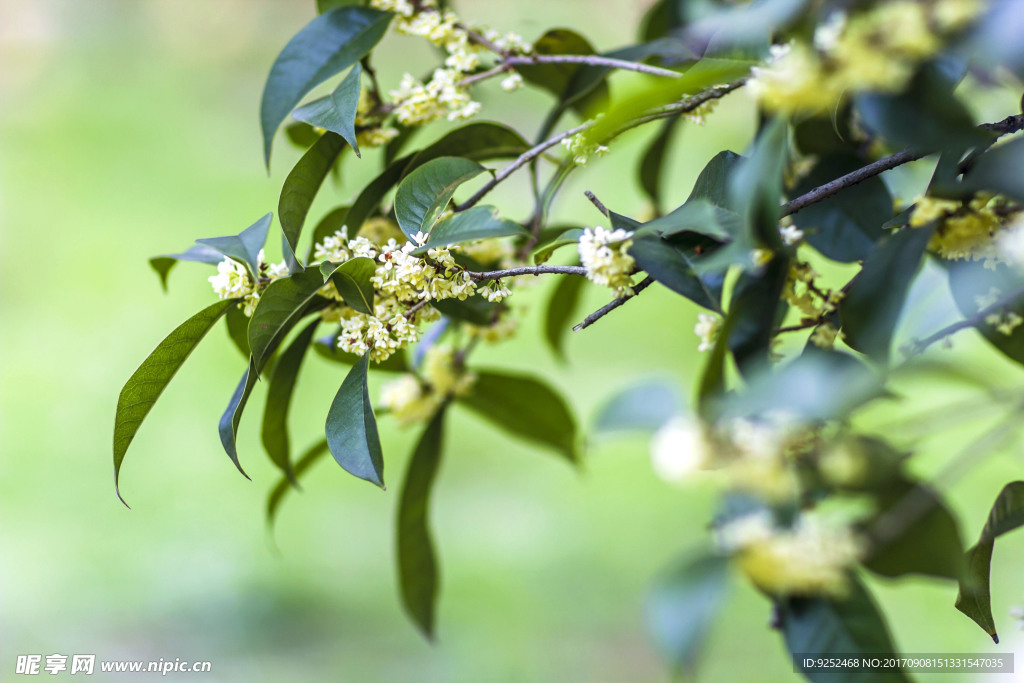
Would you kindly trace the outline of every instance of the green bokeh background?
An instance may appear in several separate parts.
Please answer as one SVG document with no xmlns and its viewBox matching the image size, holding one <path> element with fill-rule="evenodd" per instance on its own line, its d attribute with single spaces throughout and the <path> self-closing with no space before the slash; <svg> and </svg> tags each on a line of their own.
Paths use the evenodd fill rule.
<svg viewBox="0 0 1024 683">
<path fill-rule="evenodd" d="M 215 424 L 245 365 L 220 327 L 190 359 L 137 436 L 121 475 L 129 512 L 114 498 L 110 446 L 115 401 L 122 383 L 167 331 L 212 300 L 205 265 L 183 264 L 172 274 L 170 295 L 164 295 L 146 260 L 152 255 L 183 250 L 195 238 L 236 232 L 276 205 L 281 182 L 299 153 L 279 137 L 269 180 L 261 164 L 257 111 L 263 80 L 276 52 L 313 14 L 313 3 L 264 0 L 0 0 L 0 627 L 0 681 L 13 678 L 16 654 L 93 653 L 101 660 L 210 660 L 213 673 L 181 680 L 506 681 L 660 681 L 668 678 L 644 631 L 641 610 L 649 581 L 676 557 L 703 544 L 717 494 L 712 481 L 675 488 L 652 475 L 644 438 L 592 440 L 582 471 L 494 432 L 462 412 L 454 414 L 432 511 L 442 568 L 439 641 L 428 645 L 402 615 L 394 583 L 392 533 L 396 484 L 416 435 L 381 418 L 390 489 L 384 494 L 324 460 L 279 515 L 276 551 L 266 535 L 262 506 L 276 476 L 258 444 L 259 388 L 243 423 L 239 452 L 253 482 L 242 479 L 220 449 Z M 568 341 L 572 364 L 559 365 L 541 343 L 542 305 L 552 282 L 516 296 L 528 306 L 521 331 L 512 343 L 479 351 L 474 363 L 541 374 L 567 394 L 585 427 L 604 398 L 639 378 L 669 377 L 687 392 L 703 362 L 693 332 L 695 306 L 656 289 Z M 1010 536 L 996 548 L 992 600 L 1004 643 L 998 647 L 952 607 L 955 586 L 926 580 L 869 582 L 888 612 L 897 644 L 907 652 L 1008 652 L 1022 647 L 1007 610 L 1024 599 L 1024 538 Z M 968 381 L 905 381 L 906 399 L 888 402 L 865 417 L 901 443 L 921 445 L 915 469 L 933 473 L 999 413 Z M 700 669 L 703 680 L 779 681 L 795 678 L 778 634 L 768 629 L 769 603 L 737 579 L 725 610 L 710 632 Z M 572 0 L 497 2 L 457 2 L 463 16 L 534 38 L 549 26 L 573 26 L 604 50 L 628 43 L 646 2 Z M 601 218 L 581 194 L 590 188 L 613 209 L 634 216 L 646 211 L 632 168 L 649 130 L 621 139 L 610 157 L 578 173 L 564 189 L 555 219 L 596 225 Z M 681 203 L 702 165 L 721 148 L 743 151 L 755 119 L 745 94 L 729 97 L 706 128 L 685 127 L 673 147 L 666 199 Z M 942 485 L 962 519 L 965 539 L 975 537 L 1000 486 L 1023 471 L 1018 445 L 1010 444 L 994 456 L 979 451 L 965 475 Z M 300 447 L 315 441 L 344 369 L 311 357 L 305 368 L 291 426 Z M 966 362 L 970 377 L 1005 387 L 1021 386 L 1023 374 L 965 333 L 942 358 Z M 508 96 L 492 85 L 482 87 L 483 115 L 534 129 L 549 99 L 530 91 Z M 351 198 L 380 161 L 373 155 L 345 161 L 342 183 L 324 188 L 311 217 Z M 396 84 L 404 64 L 427 64 L 431 54 L 415 40 L 391 36 L 378 61 L 385 85 Z M 942 419 L 915 430 L 903 417 L 955 399 L 980 408 L 972 421 Z M 511 218 L 527 215 L 524 179 L 505 184 L 495 198 Z M 979 121 L 1014 112 L 1016 96 L 1003 93 L 977 100 Z M 891 173 L 893 184 L 920 192 L 925 170 Z M 606 291 L 590 291 L 580 315 L 608 300 Z"/>
</svg>

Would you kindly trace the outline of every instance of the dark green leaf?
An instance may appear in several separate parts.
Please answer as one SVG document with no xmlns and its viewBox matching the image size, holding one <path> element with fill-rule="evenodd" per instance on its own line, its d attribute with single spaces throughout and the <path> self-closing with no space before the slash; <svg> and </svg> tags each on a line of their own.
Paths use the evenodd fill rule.
<svg viewBox="0 0 1024 683">
<path fill-rule="evenodd" d="M 349 473 L 384 488 L 383 473 L 384 463 L 375 418 L 368 394 L 367 375 L 369 356 L 365 355 L 361 361 L 353 365 L 332 402 L 326 422 L 326 435 L 329 448 L 336 461 Z"/>
<path fill-rule="evenodd" d="M 245 315 L 244 310 L 240 307 L 236 306 L 230 307 L 225 315 L 225 321 L 229 337 L 238 350 L 242 353 L 243 357 L 247 359 L 252 355 L 248 343 L 248 332 L 249 318 Z"/>
<path fill-rule="evenodd" d="M 326 176 L 345 146 L 345 142 L 341 136 L 327 131 L 303 156 L 289 174 L 282 188 L 279 203 L 279 218 L 285 238 L 292 251 L 296 251 L 300 234 L 310 207 Z"/>
<path fill-rule="evenodd" d="M 323 277 L 318 270 L 308 270 L 271 282 L 261 296 L 250 320 L 248 331 L 249 347 L 258 372 L 262 371 L 271 352 L 301 316 L 306 306 L 323 286 Z"/>
<path fill-rule="evenodd" d="M 259 252 L 263 249 L 272 220 L 273 214 L 268 213 L 238 235 L 211 238 L 197 239 L 197 243 L 211 248 L 245 265 L 250 273 L 254 278 L 259 276 Z"/>
<path fill-rule="evenodd" d="M 291 122 L 285 126 L 285 133 L 289 141 L 298 149 L 305 150 L 312 146 L 319 138 L 321 134 L 308 124 L 300 122 Z"/>
<path fill-rule="evenodd" d="M 740 211 L 745 204 L 734 196 L 730 189 L 731 179 L 744 162 L 746 158 L 728 150 L 717 153 L 702 170 L 697 179 L 687 201 L 705 200 L 716 206 L 736 212 Z"/>
<path fill-rule="evenodd" d="M 238 457 L 236 441 L 239 423 L 246 404 L 257 379 L 257 373 L 251 361 L 248 366 L 233 394 L 225 411 L 219 420 L 218 429 L 222 445 L 237 469 L 248 479 L 249 478 L 242 468 Z"/>
<path fill-rule="evenodd" d="M 149 261 L 150 265 L 157 273 L 160 278 L 162 288 L 167 291 L 169 273 L 178 261 L 186 261 L 197 262 L 215 265 L 221 262 L 224 258 L 223 254 L 209 247 L 202 245 L 194 245 L 182 253 L 165 255 L 153 257 Z"/>
<path fill-rule="evenodd" d="M 674 131 L 680 119 L 674 117 L 664 122 L 661 129 L 648 146 L 641 160 L 638 171 L 641 187 L 646 194 L 657 212 L 661 204 L 661 186 L 664 175 L 664 163 L 667 151 L 670 146 Z"/>
<path fill-rule="evenodd" d="M 354 354 L 345 352 L 336 346 L 337 337 L 332 335 L 327 337 L 317 339 L 313 344 L 314 351 L 320 356 L 330 361 L 346 365 L 352 365 L 361 361 L 361 357 Z M 371 363 L 370 369 L 388 372 L 404 373 L 411 370 L 404 351 L 399 351 L 383 361 Z"/>
<path fill-rule="evenodd" d="M 704 554 L 689 558 L 661 577 L 654 585 L 647 601 L 646 616 L 648 627 L 660 651 L 676 671 L 690 671 L 694 669 L 699 651 L 713 619 L 721 608 L 728 584 L 728 561 L 724 556 Z"/>
<path fill-rule="evenodd" d="M 789 260 L 777 255 L 758 273 L 744 273 L 737 282 L 733 292 L 729 315 L 733 320 L 729 341 L 729 347 L 741 372 L 745 375 L 755 373 L 768 366 L 771 342 L 780 317 L 780 296 L 789 273 Z"/>
<path fill-rule="evenodd" d="M 863 655 L 894 655 L 896 651 L 885 621 L 868 592 L 857 578 L 850 576 L 850 593 L 844 598 L 791 598 L 780 606 L 782 628 L 788 650 L 793 655 L 798 655 L 797 666 L 804 656 L 817 658 L 839 656 L 858 658 Z M 864 680 L 864 673 L 824 669 L 811 669 L 802 671 L 813 683 L 854 683 Z M 890 683 L 909 681 L 902 669 L 871 672 L 870 677 L 871 682 Z"/>
<path fill-rule="evenodd" d="M 701 278 L 696 275 L 688 258 L 681 251 L 654 233 L 642 233 L 634 236 L 629 252 L 635 260 L 638 268 L 648 273 L 654 280 L 699 305 L 713 311 L 720 312 L 721 308 L 718 299 Z"/>
<path fill-rule="evenodd" d="M 793 215 L 794 224 L 804 232 L 806 241 L 821 253 L 832 260 L 847 263 L 864 260 L 874 245 L 884 235 L 881 225 L 893 217 L 893 202 L 885 183 L 877 176 L 852 186 L 829 198 L 807 207 Z M 812 169 L 790 193 L 794 198 L 864 165 L 856 157 L 838 154 L 820 158 Z"/>
<path fill-rule="evenodd" d="M 429 526 L 429 500 L 441 459 L 444 415 L 445 411 L 443 406 L 431 420 L 421 437 L 411 457 L 401 492 L 397 520 L 397 562 L 401 595 L 405 610 L 427 638 L 434 639 L 435 611 L 439 582 L 437 561 Z"/>
<path fill-rule="evenodd" d="M 268 497 L 266 512 L 268 529 L 272 528 L 280 505 L 286 495 L 295 485 L 289 477 L 284 476 L 276 484 Z M 327 439 L 323 439 L 305 452 L 295 463 L 293 471 L 295 481 L 309 468 L 328 453 Z"/>
<path fill-rule="evenodd" d="M 410 237 L 418 232 L 429 233 L 439 215 L 448 204 L 458 186 L 484 172 L 485 168 L 475 161 L 456 157 L 440 157 L 418 167 L 407 175 L 398 186 L 395 201 L 395 210 L 398 223 L 405 234 Z"/>
<path fill-rule="evenodd" d="M 555 251 L 562 247 L 573 244 L 577 244 L 584 231 L 580 228 L 575 228 L 566 230 L 553 240 L 544 244 L 534 252 L 533 259 L 536 264 L 541 264 L 549 260 Z"/>
<path fill-rule="evenodd" d="M 406 173 L 428 162 L 441 157 L 458 157 L 478 161 L 516 158 L 531 147 L 518 132 L 502 124 L 491 122 L 474 122 L 450 132 L 415 155 Z"/>
<path fill-rule="evenodd" d="M 964 177 L 963 186 L 964 191 L 981 192 L 988 192 L 1005 195 L 1019 202 L 1024 202 L 1024 180 L 1021 176 L 1020 170 L 1024 164 L 1024 140 L 1019 138 L 995 147 L 979 156 Z"/>
<path fill-rule="evenodd" d="M 558 103 L 546 120 L 542 137 L 546 136 L 563 112 L 571 107 L 581 114 L 606 102 L 609 98 L 608 87 L 601 82 L 607 72 L 602 70 L 587 70 L 587 78 L 575 79 L 586 67 L 572 63 L 546 63 L 529 66 L 520 66 L 518 70 L 525 80 L 546 90 L 556 97 Z M 594 54 L 594 49 L 584 37 L 568 29 L 551 29 L 534 42 L 534 49 L 538 54 L 547 55 L 567 54 L 580 55 Z"/>
<path fill-rule="evenodd" d="M 900 478 L 878 492 L 880 512 L 867 528 L 871 548 L 864 563 L 867 568 L 881 575 L 891 577 L 915 574 L 959 580 L 964 574 L 963 546 L 955 518 L 938 494 L 926 486 Z"/>
<path fill-rule="evenodd" d="M 562 397 L 546 384 L 533 377 L 482 371 L 478 373 L 470 395 L 458 399 L 460 403 L 514 436 L 551 448 L 575 464 L 578 459 L 576 425 L 573 417 Z"/>
<path fill-rule="evenodd" d="M 1001 317 L 1010 313 L 1024 316 L 1024 279 L 1018 270 L 1002 264 L 989 268 L 983 262 L 956 261 L 948 263 L 950 287 L 957 307 L 966 318 L 976 316 L 982 308 L 978 306 L 978 299 L 988 298 L 993 288 L 1010 303 L 997 313 Z M 1024 328 L 1018 326 L 1008 335 L 998 331 L 994 325 L 982 321 L 975 328 L 989 343 L 1017 363 L 1024 364 Z"/>
<path fill-rule="evenodd" d="M 866 258 L 862 269 L 852 283 L 840 305 L 840 310 L 845 343 L 881 363 L 887 363 L 893 334 L 911 284 L 921 262 L 933 228 L 922 227 L 904 229 L 878 242 Z"/>
<path fill-rule="evenodd" d="M 464 300 L 448 299 L 431 302 L 431 305 L 447 317 L 479 326 L 488 326 L 494 323 L 496 315 L 503 305 L 498 302 L 490 302 L 481 295 L 477 294 Z"/>
<path fill-rule="evenodd" d="M 330 95 L 313 101 L 295 110 L 291 115 L 295 119 L 337 134 L 351 146 L 357 157 L 361 157 L 356 138 L 355 121 L 361 90 L 360 78 L 362 70 L 357 62 L 334 91 Z"/>
<path fill-rule="evenodd" d="M 566 276 L 559 279 L 547 307 L 545 318 L 545 336 L 549 344 L 559 358 L 566 361 L 564 345 L 566 333 L 573 325 L 573 316 L 578 307 L 581 292 L 586 281 L 583 277 Z"/>
<path fill-rule="evenodd" d="M 279 357 L 269 383 L 261 431 L 262 442 L 271 461 L 290 479 L 294 482 L 294 475 L 290 458 L 290 444 L 287 421 L 288 414 L 299 371 L 320 320 L 316 318 L 300 332 Z"/>
<path fill-rule="evenodd" d="M 990 511 L 988 519 L 978 541 L 966 554 L 968 569 L 967 576 L 961 581 L 955 607 L 976 622 L 998 643 L 999 639 L 991 610 L 990 577 L 990 568 L 995 538 L 1024 525 L 1024 482 L 1016 481 L 1007 484 L 999 494 Z"/>
<path fill-rule="evenodd" d="M 127 450 L 141 424 L 164 389 L 200 341 L 229 307 L 237 304 L 237 300 L 223 300 L 215 303 L 196 314 L 173 331 L 164 339 L 127 381 L 119 395 L 115 419 L 113 442 L 113 455 L 115 479 L 115 490 L 122 501 L 118 488 L 119 471 Z"/>
<path fill-rule="evenodd" d="M 411 160 L 413 155 L 408 155 L 388 165 L 386 169 L 362 190 L 349 210 L 346 221 L 349 228 L 350 237 L 356 236 L 365 220 L 371 216 L 385 196 L 398 182 Z"/>
<path fill-rule="evenodd" d="M 391 14 L 361 7 L 339 7 L 320 15 L 295 35 L 278 56 L 271 70 L 263 92 L 261 107 L 261 120 L 265 159 L 268 167 L 272 142 L 276 130 L 300 100 L 316 86 L 351 66 L 368 53 L 383 36 L 391 19 Z"/>
<path fill-rule="evenodd" d="M 374 288 L 371 281 L 376 269 L 376 265 L 373 259 L 366 257 L 357 257 L 340 264 L 325 262 L 320 265 L 320 270 L 325 282 L 329 280 L 348 305 L 355 310 L 370 315 L 374 315 Z"/>
<path fill-rule="evenodd" d="M 660 233 L 667 237 L 672 237 L 691 233 L 701 235 L 720 243 L 730 241 L 738 236 L 744 241 L 747 237 L 743 235 L 744 223 L 741 215 L 724 208 L 719 207 L 704 199 L 691 199 L 668 214 L 644 224 L 640 228 L 641 232 Z"/>
<path fill-rule="evenodd" d="M 778 251 L 783 249 L 777 226 L 780 215 L 780 201 L 783 195 L 783 174 L 788 158 L 787 122 L 778 117 L 763 127 L 755 142 L 750 157 L 739 162 L 737 168 L 729 174 L 728 190 L 731 203 L 745 219 L 748 235 L 756 245 Z"/>
<path fill-rule="evenodd" d="M 477 206 L 451 216 L 437 223 L 430 232 L 427 242 L 414 251 L 414 255 L 423 255 L 430 249 L 480 239 L 488 239 L 512 236 L 528 237 L 529 233 L 518 224 L 498 217 L 496 208 L 492 206 Z"/>
<path fill-rule="evenodd" d="M 346 222 L 349 210 L 348 206 L 341 206 L 332 210 L 319 221 L 313 231 L 306 261 L 308 263 L 312 261 L 314 257 L 315 246 L 323 242 L 327 237 L 332 236 L 346 226 Z"/>
<path fill-rule="evenodd" d="M 674 385 L 663 380 L 650 380 L 632 386 L 615 394 L 602 408 L 598 414 L 593 429 L 594 433 L 601 433 L 639 430 L 645 432 L 653 433 L 674 416 L 679 415 L 683 409 L 682 402 L 677 389 Z"/>
</svg>

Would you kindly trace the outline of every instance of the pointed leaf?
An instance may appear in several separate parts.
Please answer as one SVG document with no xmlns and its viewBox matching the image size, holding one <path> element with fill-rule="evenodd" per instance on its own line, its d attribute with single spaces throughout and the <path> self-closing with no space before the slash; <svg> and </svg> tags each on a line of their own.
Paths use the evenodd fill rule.
<svg viewBox="0 0 1024 683">
<path fill-rule="evenodd" d="M 308 450 L 296 461 L 293 469 L 294 481 L 287 476 L 283 476 L 273 488 L 267 500 L 266 515 L 268 529 L 272 529 L 277 513 L 284 498 L 291 489 L 297 487 L 297 479 L 315 463 L 328 453 L 327 439 L 322 439 Z"/>
<path fill-rule="evenodd" d="M 785 119 L 777 118 L 763 127 L 754 144 L 750 157 L 739 162 L 736 171 L 729 173 L 729 199 L 746 221 L 746 234 L 757 245 L 779 251 L 783 246 L 777 228 L 780 211 L 780 201 L 783 195 L 783 174 L 788 157 L 788 128 Z"/>
<path fill-rule="evenodd" d="M 431 248 L 446 246 L 479 239 L 488 239 L 512 236 L 528 237 L 529 233 L 518 224 L 498 217 L 496 208 L 492 206 L 478 206 L 453 215 L 441 221 L 430 231 L 428 239 L 423 245 L 414 251 L 414 255 L 423 255 Z"/>
<path fill-rule="evenodd" d="M 434 639 L 435 609 L 439 582 L 437 562 L 429 527 L 429 500 L 441 459 L 445 408 L 443 406 L 432 418 L 421 437 L 411 457 L 401 491 L 397 521 L 397 561 L 401 594 L 405 610 L 428 639 Z"/>
<path fill-rule="evenodd" d="M 361 90 L 360 78 L 362 70 L 357 62 L 348 74 L 331 94 L 296 109 L 291 115 L 295 119 L 340 135 L 353 149 L 357 157 L 361 157 L 356 138 L 355 121 Z"/>
<path fill-rule="evenodd" d="M 248 476 L 241 467 L 238 456 L 236 442 L 238 428 L 243 411 L 257 379 L 258 375 L 251 361 L 248 366 L 233 394 L 225 411 L 220 418 L 218 429 L 222 445 L 237 469 L 249 480 Z"/>
<path fill-rule="evenodd" d="M 365 355 L 359 363 L 354 364 L 342 384 L 331 405 L 326 422 L 326 435 L 330 451 L 339 465 L 351 474 L 384 488 L 383 473 L 383 458 L 375 418 L 368 394 L 367 375 L 369 356 Z"/>
<path fill-rule="evenodd" d="M 202 245 L 193 245 L 183 253 L 164 255 L 153 257 L 149 260 L 150 265 L 157 273 L 160 279 L 163 290 L 167 292 L 169 273 L 178 261 L 184 261 L 197 262 L 215 265 L 219 263 L 224 259 L 224 255 L 213 248 Z"/>
<path fill-rule="evenodd" d="M 566 360 L 564 346 L 566 335 L 573 325 L 573 317 L 579 305 L 580 297 L 587 279 L 580 277 L 566 276 L 559 279 L 547 307 L 545 318 L 545 337 L 557 356 L 562 360 Z"/>
<path fill-rule="evenodd" d="M 366 257 L 357 257 L 340 264 L 331 263 L 327 262 L 320 264 L 320 270 L 325 282 L 330 281 L 348 305 L 355 310 L 367 314 L 374 315 L 374 287 L 371 280 L 376 270 L 376 264 L 373 259 Z"/>
<path fill-rule="evenodd" d="M 318 16 L 292 38 L 277 58 L 271 70 L 263 92 L 261 107 L 261 120 L 265 159 L 268 167 L 272 142 L 276 130 L 300 100 L 316 86 L 354 64 L 371 50 L 383 36 L 391 19 L 391 14 L 361 7 L 338 7 Z"/>
<path fill-rule="evenodd" d="M 174 330 L 164 339 L 127 381 L 119 395 L 115 419 L 113 439 L 113 454 L 115 481 L 115 490 L 122 501 L 118 488 L 119 471 L 127 450 L 141 424 L 164 389 L 193 350 L 229 307 L 237 304 L 237 300 L 223 300 L 213 304 L 195 315 Z"/>
<path fill-rule="evenodd" d="M 966 554 L 968 569 L 967 576 L 961 581 L 955 607 L 978 624 L 998 643 L 999 640 L 991 609 L 990 578 L 990 568 L 995 539 L 1000 536 L 1024 525 L 1024 481 L 1015 481 L 1006 485 L 997 497 L 990 511 L 988 519 L 977 543 Z"/>
<path fill-rule="evenodd" d="M 262 372 L 268 358 L 273 349 L 284 337 L 301 316 L 306 306 L 323 286 L 322 274 L 316 270 L 308 270 L 271 282 L 261 296 L 249 322 L 248 331 L 249 347 L 258 372 Z"/>
<path fill-rule="evenodd" d="M 290 458 L 290 446 L 287 419 L 299 371 L 320 320 L 315 319 L 301 331 L 281 354 L 276 364 L 268 386 L 266 403 L 263 416 L 261 435 L 263 445 L 271 461 L 290 479 L 295 481 Z"/>
<path fill-rule="evenodd" d="M 485 168 L 475 161 L 457 157 L 439 157 L 417 168 L 406 176 L 398 186 L 395 201 L 395 210 L 398 223 L 405 234 L 410 237 L 418 232 L 429 233 L 438 216 L 448 204 L 458 186 L 484 172 Z"/>
<path fill-rule="evenodd" d="M 659 283 L 703 307 L 716 312 L 721 312 L 721 307 L 715 295 L 701 278 L 696 275 L 692 265 L 681 251 L 654 233 L 642 233 L 634 236 L 629 252 L 635 260 L 638 268 L 646 272 Z"/>
<path fill-rule="evenodd" d="M 237 235 L 211 238 L 197 239 L 197 243 L 211 248 L 247 266 L 250 274 L 254 277 L 259 276 L 259 252 L 263 249 L 272 220 L 274 214 L 268 213 Z"/>
<path fill-rule="evenodd" d="M 282 188 L 278 208 L 282 230 L 288 245 L 292 251 L 296 252 L 300 233 L 311 205 L 325 178 L 345 146 L 345 142 L 341 136 L 328 131 L 306 152 L 289 174 Z"/>
<path fill-rule="evenodd" d="M 460 403 L 514 436 L 553 449 L 574 464 L 578 461 L 577 437 L 575 421 L 563 398 L 548 385 L 530 376 L 479 371 L 470 395 L 457 399 Z"/>
<path fill-rule="evenodd" d="M 572 228 L 563 232 L 553 240 L 544 244 L 534 252 L 533 258 L 534 264 L 541 264 L 549 260 L 555 251 L 564 246 L 573 245 L 577 245 L 584 232 L 582 228 Z"/>
</svg>

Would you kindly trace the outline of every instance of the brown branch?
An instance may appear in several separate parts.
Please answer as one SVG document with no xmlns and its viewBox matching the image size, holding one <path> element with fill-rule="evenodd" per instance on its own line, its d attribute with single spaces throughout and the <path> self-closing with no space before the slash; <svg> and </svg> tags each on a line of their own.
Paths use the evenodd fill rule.
<svg viewBox="0 0 1024 683">
<path fill-rule="evenodd" d="M 491 271 L 466 271 L 474 281 L 482 281 L 495 280 L 503 278 L 524 275 L 558 274 L 584 276 L 586 275 L 586 269 L 581 266 L 539 265 L 535 266 L 527 266 Z"/>
<path fill-rule="evenodd" d="M 599 211 L 606 217 L 610 217 L 610 212 L 604 204 L 596 197 L 592 191 L 587 190 L 583 193 Z"/>
<path fill-rule="evenodd" d="M 503 60 L 505 64 L 512 66 L 551 63 L 571 63 L 625 70 L 629 70 L 650 75 L 672 78 L 679 78 L 682 74 L 670 70 L 635 62 L 593 55 L 530 55 L 526 56 L 508 56 Z"/>
<path fill-rule="evenodd" d="M 652 277 L 648 276 L 632 288 L 635 294 L 620 297 L 607 304 L 601 308 L 587 316 L 582 322 L 573 327 L 574 332 L 580 331 L 588 327 L 609 313 L 622 305 L 639 294 L 655 281 Z"/>
</svg>

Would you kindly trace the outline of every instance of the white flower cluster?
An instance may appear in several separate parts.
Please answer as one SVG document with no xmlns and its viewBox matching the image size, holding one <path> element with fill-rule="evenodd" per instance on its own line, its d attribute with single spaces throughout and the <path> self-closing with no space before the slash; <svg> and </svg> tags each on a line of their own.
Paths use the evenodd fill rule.
<svg viewBox="0 0 1024 683">
<path fill-rule="evenodd" d="M 621 229 L 610 231 L 602 227 L 586 228 L 579 240 L 577 249 L 582 265 L 586 268 L 586 277 L 596 284 L 613 289 L 616 297 L 633 295 L 632 276 L 635 266 L 635 261 L 628 251 L 632 243 L 632 232 Z"/>
<path fill-rule="evenodd" d="M 723 550 L 734 554 L 740 568 L 754 584 L 769 594 L 777 596 L 796 595 L 843 596 L 848 589 L 848 572 L 860 560 L 865 550 L 864 544 L 848 524 L 810 512 L 803 512 L 792 527 L 783 528 L 776 525 L 767 511 L 745 515 L 728 523 L 718 529 L 718 541 Z"/>
<path fill-rule="evenodd" d="M 217 265 L 218 274 L 207 278 L 220 299 L 243 298 L 240 303 L 246 316 L 250 316 L 257 305 L 261 293 L 269 282 L 288 275 L 288 263 L 270 264 L 265 262 L 264 250 L 260 250 L 258 257 L 259 278 L 267 280 L 254 282 L 250 276 L 246 265 L 227 257 Z"/>
<path fill-rule="evenodd" d="M 414 256 L 413 252 L 426 242 L 427 236 L 423 232 L 401 245 L 393 237 L 379 245 L 363 236 L 349 238 L 345 227 L 315 246 L 314 255 L 316 260 L 340 263 L 359 257 L 371 258 L 378 263 L 371 282 L 375 290 L 373 315 L 356 311 L 345 304 L 331 282 L 324 286 L 322 295 L 339 303 L 323 310 L 324 320 L 341 323 L 337 344 L 342 350 L 362 356 L 368 353 L 375 362 L 383 361 L 399 350 L 419 340 L 421 323 L 437 320 L 439 312 L 424 303 L 449 299 L 464 300 L 477 292 L 494 303 L 511 294 L 509 288 L 497 281 L 476 284 L 465 269 L 455 263 L 452 251 L 458 247 L 429 249 L 425 257 Z"/>
<path fill-rule="evenodd" d="M 698 352 L 704 352 L 712 349 L 714 345 L 722 325 L 722 319 L 717 315 L 706 313 L 700 313 L 694 328 L 694 332 L 700 340 L 698 347 Z"/>
<path fill-rule="evenodd" d="M 434 346 L 427 350 L 418 376 L 414 374 L 406 374 L 384 386 L 381 393 L 381 406 L 389 409 L 401 427 L 429 420 L 449 397 L 466 395 L 470 390 L 476 376 L 464 372 L 457 360 L 454 350 L 449 346 Z"/>
<path fill-rule="evenodd" d="M 561 142 L 573 157 L 574 163 L 580 166 L 586 166 L 591 158 L 595 156 L 604 156 L 609 150 L 607 146 L 591 142 L 584 133 L 579 133 L 575 135 L 565 138 Z"/>
</svg>

